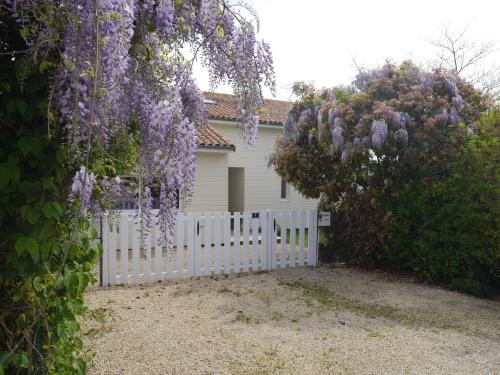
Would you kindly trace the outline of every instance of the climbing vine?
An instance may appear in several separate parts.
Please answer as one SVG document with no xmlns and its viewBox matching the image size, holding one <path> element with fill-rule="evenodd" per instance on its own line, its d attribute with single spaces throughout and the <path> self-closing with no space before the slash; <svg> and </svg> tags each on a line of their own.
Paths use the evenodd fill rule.
<svg viewBox="0 0 500 375">
<path fill-rule="evenodd" d="M 213 87 L 224 82 L 232 84 L 240 113 L 243 137 L 251 145 L 254 141 L 262 99 L 261 89 L 264 84 L 274 90 L 274 73 L 269 45 L 256 39 L 257 18 L 249 6 L 218 0 L 58 0 L 5 0 L 0 7 L 0 25 L 2 38 L 0 42 L 0 196 L 0 373 L 85 373 L 85 363 L 77 316 L 84 311 L 83 294 L 86 286 L 94 280 L 91 271 L 100 250 L 95 231 L 90 224 L 92 215 L 113 206 L 126 189 L 133 189 L 146 231 L 151 220 L 152 190 L 159 192 L 161 225 L 165 232 L 172 229 L 178 190 L 188 199 L 191 194 L 195 168 L 196 128 L 206 120 L 204 99 L 190 72 L 196 58 L 208 69 Z M 125 175 L 132 183 L 123 185 Z"/>
</svg>

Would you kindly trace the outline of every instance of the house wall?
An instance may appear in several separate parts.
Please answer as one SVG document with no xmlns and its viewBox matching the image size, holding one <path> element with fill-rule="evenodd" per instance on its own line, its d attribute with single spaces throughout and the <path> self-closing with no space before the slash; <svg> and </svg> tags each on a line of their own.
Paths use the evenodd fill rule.
<svg viewBox="0 0 500 375">
<path fill-rule="evenodd" d="M 245 211 L 267 209 L 284 209 L 313 208 L 317 206 L 317 200 L 310 199 L 306 199 L 291 186 L 289 190 L 289 196 L 287 200 L 281 200 L 281 178 L 277 175 L 272 167 L 267 167 L 269 157 L 272 152 L 276 137 L 281 133 L 281 127 L 276 126 L 272 127 L 267 125 L 260 126 L 255 148 L 250 148 L 245 145 L 241 137 L 240 130 L 234 122 L 214 121 L 208 122 L 221 134 L 232 142 L 236 147 L 236 151 L 228 154 L 228 167 L 241 167 L 245 168 L 244 175 L 244 181 L 245 185 L 244 190 L 245 197 L 244 202 Z M 196 185 L 202 183 L 196 180 Z"/>
<path fill-rule="evenodd" d="M 228 211 L 228 151 L 218 152 L 199 150 L 196 155 L 197 159 L 196 161 L 197 165 L 195 176 L 194 190 L 190 205 L 187 206 L 184 201 L 180 208 L 185 212 L 222 211 Z"/>
</svg>

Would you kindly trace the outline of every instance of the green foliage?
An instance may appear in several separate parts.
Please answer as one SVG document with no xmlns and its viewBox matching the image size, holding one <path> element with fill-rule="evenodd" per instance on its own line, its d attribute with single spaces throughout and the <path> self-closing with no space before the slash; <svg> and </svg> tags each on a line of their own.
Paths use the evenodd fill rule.
<svg viewBox="0 0 500 375">
<path fill-rule="evenodd" d="M 414 182 L 407 185 L 400 191 L 395 193 L 387 203 L 386 210 L 390 213 L 391 217 L 386 228 L 388 240 L 381 256 L 385 263 L 393 269 L 415 273 L 425 280 L 446 285 L 450 288 L 481 296 L 490 296 L 498 293 L 500 286 L 500 239 L 499 230 L 500 206 L 499 202 L 500 184 L 498 169 L 500 162 L 500 109 L 494 109 L 483 116 L 479 134 L 473 136 L 470 142 L 463 148 L 457 161 L 453 164 L 449 175 L 444 179 L 427 184 Z"/>
<path fill-rule="evenodd" d="M 478 295 L 491 295 L 498 286 L 499 269 L 498 226 L 498 180 L 496 176 L 498 161 L 498 110 L 488 114 L 480 121 L 481 113 L 488 109 L 489 100 L 465 81 L 457 80 L 442 71 L 424 72 L 409 61 L 397 66 L 388 63 L 381 69 L 360 74 L 354 86 L 315 91 L 308 84 L 298 83 L 295 88 L 300 98 L 293 106 L 273 158 L 276 171 L 307 197 L 320 198 L 320 208 L 330 210 L 333 214 L 331 227 L 325 229 L 326 244 L 319 256 L 324 261 L 342 261 L 367 267 L 387 267 L 398 271 L 415 273 L 426 280 Z M 387 136 L 383 142 L 374 142 L 374 123 L 382 121 L 387 125 Z M 334 147 L 333 129 L 341 127 L 342 145 Z M 407 140 L 401 141 L 395 136 L 401 128 L 407 132 Z M 480 128 L 480 135 L 470 136 L 471 128 Z M 335 112 L 337 124 L 328 117 Z M 452 121 L 450 113 L 457 115 Z"/>
<path fill-rule="evenodd" d="M 85 373 L 85 364 L 79 325 L 76 317 L 84 311 L 83 294 L 86 286 L 95 280 L 90 272 L 95 262 L 99 249 L 95 239 L 96 234 L 86 220 L 73 221 L 74 213 L 68 211 L 66 200 L 70 183 L 70 172 L 66 164 L 67 156 L 59 147 L 60 135 L 54 133 L 50 139 L 47 126 L 49 77 L 54 74 L 54 66 L 48 59 L 38 63 L 21 55 L 12 56 L 2 55 L 0 59 L 0 340 L 0 374 L 32 373 L 35 369 L 39 372 L 58 374 Z M 26 47 L 17 34 L 17 29 L 10 23 L 1 23 L 0 30 L 2 37 L 2 46 L 14 50 L 22 50 Z"/>
</svg>

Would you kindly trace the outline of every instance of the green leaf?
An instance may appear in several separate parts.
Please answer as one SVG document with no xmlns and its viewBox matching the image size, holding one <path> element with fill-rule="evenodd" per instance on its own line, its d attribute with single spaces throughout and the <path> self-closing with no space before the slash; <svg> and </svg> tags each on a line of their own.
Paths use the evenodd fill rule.
<svg viewBox="0 0 500 375">
<path fill-rule="evenodd" d="M 5 165 L 0 165 L 0 189 L 2 189 L 7 186 L 10 180 L 10 175 L 9 177 L 7 165 L 3 164 Z"/>
<path fill-rule="evenodd" d="M 42 146 L 40 139 L 33 137 L 24 136 L 19 139 L 18 144 L 20 148 L 23 155 L 27 155 L 30 151 L 33 155 L 39 156 L 41 152 Z"/>
<path fill-rule="evenodd" d="M 22 255 L 25 251 L 28 251 L 32 257 L 35 262 L 37 262 L 39 258 L 39 244 L 33 238 L 25 237 L 21 237 L 16 241 L 15 248 L 18 255 Z"/>
<path fill-rule="evenodd" d="M 53 62 L 45 60 L 43 60 L 39 65 L 39 70 L 42 74 L 47 70 L 51 68 L 56 67 L 56 63 L 55 65 Z"/>
<path fill-rule="evenodd" d="M 49 202 L 44 204 L 43 208 L 43 212 L 45 216 L 46 217 L 50 219 L 51 218 L 55 218 L 53 219 L 59 220 L 60 216 L 62 213 L 62 209 L 60 205 L 55 202 Z"/>
<path fill-rule="evenodd" d="M 53 181 L 53 177 L 44 179 L 43 184 L 43 188 L 46 190 L 50 190 L 56 187 Z"/>
<path fill-rule="evenodd" d="M 37 223 L 39 220 L 40 216 L 40 212 L 36 209 L 26 205 L 21 208 L 21 213 L 24 219 L 29 223 L 33 225 Z"/>
<path fill-rule="evenodd" d="M 41 278 L 38 276 L 36 276 L 33 280 L 33 289 L 34 287 L 35 291 L 40 291 L 43 287 L 43 283 L 42 285 Z"/>
<path fill-rule="evenodd" d="M 19 354 L 18 361 L 18 365 L 23 368 L 28 368 L 29 366 L 29 362 L 28 357 L 26 352 L 22 352 Z"/>
<path fill-rule="evenodd" d="M 76 366 L 78 373 L 78 374 L 85 375 L 86 373 L 86 365 L 84 361 L 80 358 L 77 358 L 76 361 Z M 2 375 L 1 372 L 0 375 Z"/>
</svg>

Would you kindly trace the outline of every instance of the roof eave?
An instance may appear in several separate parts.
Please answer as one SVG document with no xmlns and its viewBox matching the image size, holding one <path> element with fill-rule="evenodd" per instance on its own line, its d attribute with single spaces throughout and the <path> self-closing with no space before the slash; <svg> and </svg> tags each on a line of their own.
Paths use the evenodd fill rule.
<svg viewBox="0 0 500 375">
<path fill-rule="evenodd" d="M 223 151 L 227 151 L 225 152 L 231 151 L 235 152 L 236 148 L 235 145 L 198 145 L 198 150 L 204 150 Z"/>
</svg>

